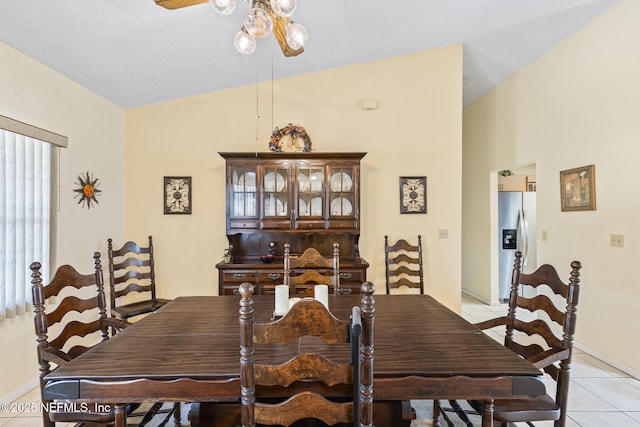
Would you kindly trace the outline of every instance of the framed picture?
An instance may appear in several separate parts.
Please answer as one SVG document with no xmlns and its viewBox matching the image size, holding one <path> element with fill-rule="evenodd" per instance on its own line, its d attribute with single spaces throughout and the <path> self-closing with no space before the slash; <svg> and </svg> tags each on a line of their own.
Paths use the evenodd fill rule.
<svg viewBox="0 0 640 427">
<path fill-rule="evenodd" d="M 566 170 L 560 172 L 561 200 L 561 211 L 569 211 L 596 210 L 595 179 L 595 165 L 589 165 L 582 167 Z"/>
<path fill-rule="evenodd" d="M 164 200 L 164 214 L 192 214 L 192 177 L 164 177 L 164 184 L 163 188 Z"/>
<path fill-rule="evenodd" d="M 427 195 L 426 190 L 426 177 L 422 176 L 423 177 L 400 177 L 400 214 L 423 214 L 427 212 L 427 208 L 426 199 Z"/>
</svg>

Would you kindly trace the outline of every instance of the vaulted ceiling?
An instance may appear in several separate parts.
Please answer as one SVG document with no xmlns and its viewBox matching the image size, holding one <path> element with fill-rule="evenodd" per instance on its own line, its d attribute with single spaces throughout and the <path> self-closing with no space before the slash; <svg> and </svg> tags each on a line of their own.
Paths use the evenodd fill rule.
<svg viewBox="0 0 640 427">
<path fill-rule="evenodd" d="M 234 13 L 225 17 L 215 12 L 208 2 L 174 10 L 157 6 L 154 0 L 67 0 L 52 2 L 37 0 L 0 1 L 0 40 L 120 106 L 128 108 L 294 75 L 462 43 L 464 47 L 464 106 L 468 105 L 615 4 L 619 0 L 399 0 L 366 2 L 355 0 L 299 0 L 294 19 L 308 29 L 311 38 L 300 56 L 284 58 L 273 37 L 259 40 L 256 52 L 250 56 L 240 54 L 233 48 L 233 36 L 240 28 L 250 5 L 240 0 Z"/>
</svg>

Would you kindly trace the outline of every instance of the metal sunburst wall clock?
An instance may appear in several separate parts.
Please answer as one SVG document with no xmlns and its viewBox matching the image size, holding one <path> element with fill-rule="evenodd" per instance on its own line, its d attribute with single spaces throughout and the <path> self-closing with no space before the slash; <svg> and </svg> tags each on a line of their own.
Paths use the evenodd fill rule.
<svg viewBox="0 0 640 427">
<path fill-rule="evenodd" d="M 99 203 L 97 198 L 103 190 L 99 190 L 99 178 L 94 178 L 93 174 L 88 171 L 84 174 L 79 175 L 75 184 L 79 187 L 73 190 L 76 193 L 73 198 L 78 199 L 77 204 L 80 204 L 88 209 L 90 209 L 94 204 L 96 205 Z"/>
</svg>

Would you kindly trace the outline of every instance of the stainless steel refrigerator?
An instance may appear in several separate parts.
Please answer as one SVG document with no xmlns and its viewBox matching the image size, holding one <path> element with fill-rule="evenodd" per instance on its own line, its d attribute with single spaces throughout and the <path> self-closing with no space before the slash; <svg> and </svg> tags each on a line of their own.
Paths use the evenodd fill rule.
<svg viewBox="0 0 640 427">
<path fill-rule="evenodd" d="M 515 258 L 515 251 L 520 250 L 523 254 L 523 272 L 528 273 L 536 270 L 536 192 L 498 192 L 498 209 L 499 255 L 498 259 L 499 277 L 499 302 L 507 302 L 509 298 L 512 271 Z"/>
</svg>

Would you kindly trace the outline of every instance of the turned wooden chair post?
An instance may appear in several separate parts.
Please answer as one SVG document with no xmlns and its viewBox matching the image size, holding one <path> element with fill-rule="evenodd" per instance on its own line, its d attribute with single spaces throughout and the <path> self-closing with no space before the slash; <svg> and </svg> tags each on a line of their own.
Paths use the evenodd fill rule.
<svg viewBox="0 0 640 427">
<path fill-rule="evenodd" d="M 250 283 L 244 282 L 239 286 L 239 292 L 241 296 L 240 307 L 240 352 L 241 356 L 240 360 L 241 378 L 241 406 L 243 425 L 250 426 L 255 426 L 254 412 L 255 397 L 255 383 L 253 371 L 254 355 L 254 347 L 253 342 L 250 338 L 253 334 L 253 321 L 254 311 L 252 298 L 253 288 Z"/>
</svg>

